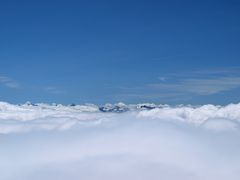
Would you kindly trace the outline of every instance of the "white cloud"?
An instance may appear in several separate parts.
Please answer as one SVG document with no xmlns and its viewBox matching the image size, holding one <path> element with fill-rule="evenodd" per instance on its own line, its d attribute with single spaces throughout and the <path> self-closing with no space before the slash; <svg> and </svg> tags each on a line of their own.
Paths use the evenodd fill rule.
<svg viewBox="0 0 240 180">
<path fill-rule="evenodd" d="M 100 179 L 109 180 L 130 180 L 134 179 L 149 180 L 157 180 L 161 179 L 168 180 L 210 180 L 214 179 L 221 180 L 229 179 L 234 180 L 239 180 L 240 154 L 239 130 L 240 104 L 231 104 L 223 107 L 219 106 L 207 105 L 198 107 L 186 106 L 171 107 L 167 106 L 150 110 L 134 110 L 133 105 L 128 106 L 133 108 L 131 112 L 119 113 L 105 113 L 99 112 L 96 106 L 88 105 L 71 107 L 62 105 L 54 106 L 43 104 L 37 106 L 27 105 L 18 106 L 0 102 L 0 130 L 8 130 L 8 134 L 1 134 L 0 149 L 0 179 L 7 180 L 17 180 L 21 179 L 28 180 L 50 180 L 54 179 L 65 180 L 96 180 Z"/>
<path fill-rule="evenodd" d="M 124 106 L 124 109 L 129 110 L 125 113 L 120 114 L 116 113 L 102 113 L 97 105 L 79 105 L 71 106 L 57 105 L 39 104 L 31 105 L 33 104 L 15 105 L 9 104 L 4 102 L 0 102 L 0 134 L 17 133 L 38 130 L 50 131 L 61 130 L 67 130 L 80 125 L 83 123 L 97 125 L 100 123 L 110 120 L 121 118 L 125 116 L 134 119 L 140 119 L 144 118 L 157 119 L 161 121 L 170 120 L 174 122 L 197 126 L 201 127 L 209 121 L 220 119 L 222 123 L 225 120 L 237 127 L 236 130 L 239 130 L 240 116 L 240 104 L 231 104 L 227 106 L 222 106 L 206 105 L 197 107 L 189 106 L 179 106 L 173 107 L 166 105 L 164 106 L 160 105 L 150 111 L 146 111 L 143 109 L 139 109 L 140 104 L 133 105 L 118 104 L 115 106 Z M 115 108 L 112 105 L 106 107 Z M 212 124 L 216 121 L 210 123 Z"/>
</svg>

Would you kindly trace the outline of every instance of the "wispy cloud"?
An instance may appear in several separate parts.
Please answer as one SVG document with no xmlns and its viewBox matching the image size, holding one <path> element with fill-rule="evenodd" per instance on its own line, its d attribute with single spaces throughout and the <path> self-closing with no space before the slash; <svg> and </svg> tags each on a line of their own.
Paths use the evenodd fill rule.
<svg viewBox="0 0 240 180">
<path fill-rule="evenodd" d="M 166 81 L 167 78 L 163 76 L 162 76 L 158 78 L 160 81 Z"/>
<path fill-rule="evenodd" d="M 144 86 L 136 87 L 130 87 L 122 88 L 122 92 L 119 96 L 131 98 L 150 99 L 148 100 L 155 99 L 163 99 L 161 100 L 167 99 L 171 102 L 171 99 L 188 99 L 194 96 L 205 96 L 217 94 L 229 91 L 240 88 L 240 67 L 228 67 L 230 68 L 200 70 L 189 72 L 185 72 L 170 74 L 158 77 L 156 83 L 146 84 Z"/>
<path fill-rule="evenodd" d="M 175 78 L 175 79 L 192 78 L 200 78 L 207 77 L 205 78 L 222 77 L 236 77 L 240 76 L 240 67 L 227 67 L 223 68 L 207 69 L 196 70 L 194 71 L 186 71 L 179 73 L 171 73 L 162 75 L 157 79 L 161 80 L 161 77 L 165 77 L 165 79 L 171 79 Z"/>
<path fill-rule="evenodd" d="M 171 83 L 160 83 L 152 84 L 148 85 L 149 88 L 153 88 L 160 91 L 172 91 L 190 93 L 198 95 L 209 95 L 231 90 L 240 87 L 240 77 L 219 77 L 217 78 L 209 78 L 211 79 L 206 78 L 202 78 L 198 79 L 190 78 L 178 80 L 177 82 Z"/>
<path fill-rule="evenodd" d="M 20 84 L 14 80 L 8 77 L 4 76 L 0 76 L 0 83 L 1 85 L 6 87 L 9 88 L 16 89 L 20 88 Z"/>
<path fill-rule="evenodd" d="M 45 91 L 52 94 L 61 94 L 65 93 L 65 91 L 55 87 L 48 87 L 44 88 Z"/>
</svg>

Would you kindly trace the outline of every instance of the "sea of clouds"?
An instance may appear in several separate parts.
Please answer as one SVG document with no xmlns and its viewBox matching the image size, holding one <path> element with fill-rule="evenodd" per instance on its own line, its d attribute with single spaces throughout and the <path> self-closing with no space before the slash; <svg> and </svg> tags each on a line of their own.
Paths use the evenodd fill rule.
<svg viewBox="0 0 240 180">
<path fill-rule="evenodd" d="M 18 105 L 0 102 L 0 180 L 77 180 L 81 179 L 88 180 L 123 180 L 150 180 L 213 180 L 240 179 L 240 104 L 230 104 L 226 106 L 205 105 L 201 106 L 175 106 L 147 104 L 126 105 L 122 103 L 114 105 L 108 104 L 104 106 L 98 106 L 90 104 L 84 105 L 71 105 L 67 106 L 56 104 L 33 104 L 29 103 Z"/>
</svg>

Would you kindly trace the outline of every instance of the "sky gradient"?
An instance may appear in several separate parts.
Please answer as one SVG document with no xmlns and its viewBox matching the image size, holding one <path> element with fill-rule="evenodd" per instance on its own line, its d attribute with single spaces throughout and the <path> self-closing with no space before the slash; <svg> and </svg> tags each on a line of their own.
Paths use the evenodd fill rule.
<svg viewBox="0 0 240 180">
<path fill-rule="evenodd" d="M 238 103 L 240 98 L 240 2 L 235 0 L 201 1 L 179 1 L 175 0 L 161 1 L 72 1 L 20 1 L 0 1 L 0 100 L 15 103 L 23 103 L 27 101 L 35 102 L 78 103 L 94 103 L 99 104 L 120 102 L 133 103 L 149 102 L 175 104 L 204 104 L 208 103 L 219 104 Z"/>
</svg>

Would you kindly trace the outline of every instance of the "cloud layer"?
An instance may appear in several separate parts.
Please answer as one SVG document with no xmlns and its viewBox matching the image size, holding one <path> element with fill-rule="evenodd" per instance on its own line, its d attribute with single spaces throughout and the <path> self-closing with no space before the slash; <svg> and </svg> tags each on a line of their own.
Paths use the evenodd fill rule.
<svg viewBox="0 0 240 180">
<path fill-rule="evenodd" d="M 14 105 L 2 102 L 0 106 L 0 179 L 7 180 L 16 180 L 20 179 L 29 180 L 50 180 L 54 179 L 63 180 L 71 180 L 124 179 L 128 180 L 137 179 L 146 180 L 150 179 L 181 180 L 210 180 L 214 179 L 223 180 L 227 179 L 238 180 L 240 176 L 240 153 L 239 132 L 240 104 L 232 104 L 225 106 L 206 105 L 197 107 L 189 106 L 177 106 L 173 107 L 165 105 L 144 104 L 132 105 L 126 105 L 122 103 L 114 105 L 109 104 L 102 107 L 94 105 L 74 105 L 70 106 L 41 104 L 35 105 L 29 103 L 22 105 Z"/>
<path fill-rule="evenodd" d="M 221 129 L 224 129 L 225 123 L 226 125 L 225 129 L 239 131 L 240 125 L 240 104 L 230 104 L 226 106 L 205 105 L 201 106 L 173 106 L 149 104 L 137 104 L 127 105 L 120 103 L 115 105 L 107 104 L 101 107 L 92 104 L 88 105 L 80 105 L 66 106 L 62 105 L 34 104 L 29 103 L 21 105 L 14 105 L 3 102 L 0 102 L 0 133 L 4 134 L 13 133 L 18 133 L 32 131 L 49 131 L 66 130 L 86 124 L 102 123 L 102 121 L 114 121 L 120 119 L 125 116 L 134 120 L 153 119 L 162 122 L 170 122 L 179 124 L 179 123 L 196 127 L 204 127 L 216 129 L 220 124 L 224 125 Z"/>
</svg>

